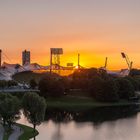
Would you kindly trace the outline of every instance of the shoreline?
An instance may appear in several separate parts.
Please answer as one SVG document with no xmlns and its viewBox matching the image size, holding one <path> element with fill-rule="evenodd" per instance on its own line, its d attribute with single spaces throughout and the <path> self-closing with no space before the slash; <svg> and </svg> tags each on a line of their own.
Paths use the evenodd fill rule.
<svg viewBox="0 0 140 140">
<path fill-rule="evenodd" d="M 117 102 L 100 102 L 90 98 L 85 97 L 81 98 L 77 97 L 70 97 L 66 96 L 68 97 L 52 98 L 48 98 L 46 99 L 47 107 L 50 108 L 63 108 L 67 109 L 72 108 L 77 109 L 75 108 L 84 109 L 84 108 L 87 109 L 101 107 L 117 107 L 121 106 L 119 107 L 128 106 L 135 106 L 140 105 L 140 102 L 129 101 L 125 100 L 121 100 Z"/>
</svg>

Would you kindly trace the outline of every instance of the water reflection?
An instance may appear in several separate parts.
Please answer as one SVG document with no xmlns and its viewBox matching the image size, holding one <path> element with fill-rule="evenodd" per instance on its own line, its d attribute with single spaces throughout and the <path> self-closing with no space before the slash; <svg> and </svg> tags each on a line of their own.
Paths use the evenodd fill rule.
<svg viewBox="0 0 140 140">
<path fill-rule="evenodd" d="M 56 124 L 56 131 L 55 131 L 53 135 L 52 133 L 52 140 L 62 140 L 62 136 L 63 138 L 61 131 L 61 123 L 57 123 L 59 124 Z"/>
<path fill-rule="evenodd" d="M 116 120 L 116 119 L 129 117 L 135 115 L 137 113 L 136 108 L 137 107 L 132 106 L 128 106 L 126 107 L 104 107 L 91 109 L 85 110 L 71 110 L 52 108 L 47 110 L 45 119 L 46 121 L 51 120 L 56 123 L 62 122 L 65 123 L 72 121 L 79 122 L 92 122 L 97 125 L 102 122 L 107 121 Z"/>
<path fill-rule="evenodd" d="M 70 139 L 77 140 L 139 140 L 140 136 L 140 114 L 137 114 L 136 109 L 136 107 L 132 106 L 131 107 L 127 107 L 99 108 L 85 110 L 65 109 L 52 108 L 47 110 L 45 120 L 43 124 L 37 128 L 40 134 L 36 137 L 36 140 L 72 140 Z M 27 122 L 24 117 L 19 121 L 28 123 Z"/>
</svg>

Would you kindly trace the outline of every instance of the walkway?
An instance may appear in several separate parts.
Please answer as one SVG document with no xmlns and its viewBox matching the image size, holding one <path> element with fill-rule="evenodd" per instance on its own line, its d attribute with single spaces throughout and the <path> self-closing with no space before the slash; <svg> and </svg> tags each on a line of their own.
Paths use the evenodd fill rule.
<svg viewBox="0 0 140 140">
<path fill-rule="evenodd" d="M 23 130 L 19 127 L 15 125 L 11 128 L 13 128 L 13 133 L 10 135 L 9 140 L 18 140 L 19 136 L 23 134 Z M 0 138 L 0 140 L 1 140 L 1 139 Z"/>
<path fill-rule="evenodd" d="M 2 125 L 0 123 L 0 140 L 3 140 L 4 133 L 4 129 Z"/>
<path fill-rule="evenodd" d="M 0 89 L 0 93 L 13 93 L 18 92 L 22 93 L 29 92 L 39 92 L 39 90 L 33 89 Z"/>
</svg>

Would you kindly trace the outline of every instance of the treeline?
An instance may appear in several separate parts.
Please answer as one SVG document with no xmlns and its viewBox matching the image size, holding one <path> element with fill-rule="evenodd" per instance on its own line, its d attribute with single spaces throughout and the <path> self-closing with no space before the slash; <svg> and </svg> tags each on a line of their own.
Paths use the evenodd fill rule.
<svg viewBox="0 0 140 140">
<path fill-rule="evenodd" d="M 21 111 L 22 108 L 24 114 L 27 118 L 30 124 L 31 123 L 32 123 L 34 127 L 34 131 L 37 124 L 38 125 L 44 120 L 46 109 L 46 103 L 45 99 L 39 96 L 38 94 L 34 93 L 28 93 L 24 94 L 23 98 L 21 99 L 17 98 L 17 97 L 12 95 L 8 93 L 1 93 L 0 96 L 0 119 L 6 131 L 8 131 L 10 130 L 12 125 L 19 119 L 20 119 Z"/>
<path fill-rule="evenodd" d="M 16 81 L 12 80 L 7 81 L 5 80 L 0 80 L 0 89 L 7 88 L 15 86 L 19 85 L 18 84 Z"/>
<path fill-rule="evenodd" d="M 55 74 L 55 77 L 53 74 L 45 76 L 45 77 L 41 79 L 38 85 L 40 91 L 40 95 L 46 98 L 47 97 L 59 97 L 64 95 L 65 94 L 70 94 L 72 90 L 76 90 L 84 91 L 85 95 L 95 99 L 99 101 L 119 101 L 120 99 L 124 99 L 128 100 L 132 97 L 135 97 L 135 91 L 136 91 L 140 90 L 140 78 L 138 77 L 133 76 L 121 77 L 114 77 L 110 75 L 107 74 L 106 71 L 93 68 L 92 69 L 88 69 L 78 70 L 76 71 L 71 75 L 67 77 L 62 77 Z"/>
<path fill-rule="evenodd" d="M 140 69 L 133 69 L 131 70 L 129 75 L 132 76 L 140 76 Z"/>
</svg>

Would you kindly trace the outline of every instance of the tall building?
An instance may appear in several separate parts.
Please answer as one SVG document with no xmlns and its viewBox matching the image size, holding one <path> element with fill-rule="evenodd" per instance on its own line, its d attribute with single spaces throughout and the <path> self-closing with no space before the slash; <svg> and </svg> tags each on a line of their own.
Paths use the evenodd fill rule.
<svg viewBox="0 0 140 140">
<path fill-rule="evenodd" d="M 30 64 L 30 51 L 25 50 L 25 51 L 22 52 L 22 65 L 29 64 Z"/>
<path fill-rule="evenodd" d="M 0 68 L 2 65 L 2 50 L 0 48 Z"/>
</svg>

